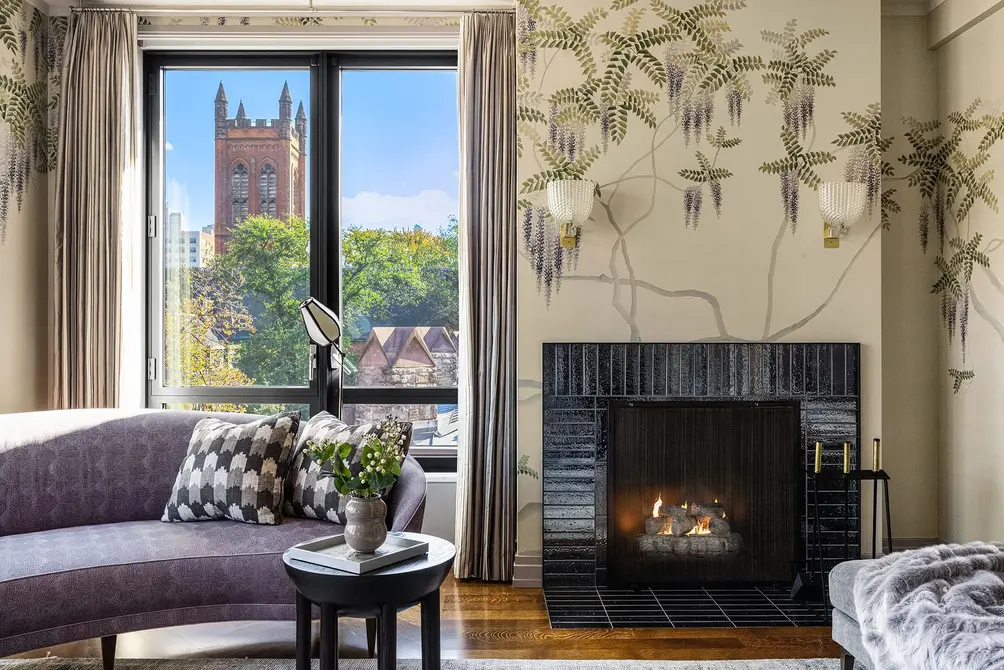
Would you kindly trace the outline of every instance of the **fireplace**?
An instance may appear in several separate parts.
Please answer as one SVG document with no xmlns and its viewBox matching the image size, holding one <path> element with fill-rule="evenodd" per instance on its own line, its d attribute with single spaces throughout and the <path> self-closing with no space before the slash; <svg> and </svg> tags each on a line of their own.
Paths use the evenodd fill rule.
<svg viewBox="0 0 1004 670">
<path fill-rule="evenodd" d="M 608 584 L 615 586 L 725 582 L 777 582 L 790 580 L 799 549 L 797 500 L 801 497 L 802 482 L 797 476 L 800 414 L 797 402 L 662 402 L 612 401 L 609 406 L 607 494 Z"/>
<path fill-rule="evenodd" d="M 823 470 L 841 472 L 844 441 L 852 442 L 851 465 L 857 467 L 860 422 L 859 345 L 834 343 L 545 343 L 543 347 L 543 586 L 552 626 L 638 626 L 643 611 L 651 612 L 650 626 L 733 625 L 757 609 L 749 602 L 759 599 L 771 625 L 816 625 L 826 622 L 826 611 L 808 611 L 786 601 L 788 588 L 798 569 L 818 572 L 815 550 L 809 541 L 808 490 L 816 440 L 823 443 Z M 847 492 L 836 486 L 820 490 L 820 524 L 824 573 L 843 558 L 845 503 L 849 514 L 848 535 L 853 551 L 858 547 L 859 495 L 856 481 Z M 692 603 L 695 592 L 708 601 L 705 614 L 696 617 L 688 604 L 680 615 L 678 597 Z M 644 470 L 629 452 L 641 449 L 663 459 Z M 619 483 L 634 467 L 647 484 Z M 634 409 L 639 441 L 625 443 Z M 686 530 L 689 518 L 706 523 L 708 532 Z M 615 527 L 626 499 L 625 534 Z M 671 468 L 665 449 L 672 449 L 681 466 Z M 640 598 L 647 601 L 626 607 L 624 598 Z M 651 515 L 661 495 L 659 518 Z M 699 439 L 683 438 L 703 430 Z M 674 513 L 680 522 L 673 533 Z"/>
</svg>

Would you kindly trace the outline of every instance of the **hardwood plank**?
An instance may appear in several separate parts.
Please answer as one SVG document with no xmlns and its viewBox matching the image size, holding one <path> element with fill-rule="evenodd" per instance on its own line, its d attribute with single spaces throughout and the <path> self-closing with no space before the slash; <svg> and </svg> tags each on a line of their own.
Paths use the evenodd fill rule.
<svg viewBox="0 0 1004 670">
<path fill-rule="evenodd" d="M 839 657 L 839 649 L 831 640 L 829 628 L 641 629 L 550 629 L 541 589 L 516 589 L 507 585 L 457 581 L 450 577 L 442 588 L 442 652 L 444 658 L 714 660 L 777 658 Z M 147 631 L 119 636 L 119 657 L 169 658 L 192 657 L 292 657 L 295 651 L 293 622 L 233 622 Z M 418 607 L 399 614 L 398 645 L 400 658 L 420 658 L 421 646 Z M 339 627 L 339 654 L 344 658 L 366 657 L 365 625 L 362 620 L 341 620 Z M 99 657 L 100 648 L 97 640 L 87 640 L 22 654 L 18 657 L 40 657 L 48 654 L 64 657 Z"/>
</svg>

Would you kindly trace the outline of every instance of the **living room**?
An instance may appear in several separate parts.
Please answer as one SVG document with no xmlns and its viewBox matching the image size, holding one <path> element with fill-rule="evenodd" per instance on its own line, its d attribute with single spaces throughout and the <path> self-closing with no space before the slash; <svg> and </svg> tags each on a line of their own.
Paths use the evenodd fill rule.
<svg viewBox="0 0 1004 670">
<path fill-rule="evenodd" d="M 787 670 L 1004 669 L 1004 450 L 996 373 L 1004 362 L 1004 285 L 996 273 L 1001 245 L 997 149 L 1004 138 L 1004 80 L 996 74 L 1004 4 L 987 0 L 483 0 L 413 1 L 4 0 L 0 5 L 0 157 L 0 511 L 0 668 L 7 670 L 295 670 L 341 668 Z"/>
</svg>

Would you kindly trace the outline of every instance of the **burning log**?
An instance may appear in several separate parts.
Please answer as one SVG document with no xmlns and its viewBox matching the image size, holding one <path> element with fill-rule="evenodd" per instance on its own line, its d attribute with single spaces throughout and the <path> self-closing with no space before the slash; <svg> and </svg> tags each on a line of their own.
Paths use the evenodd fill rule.
<svg viewBox="0 0 1004 670">
<path fill-rule="evenodd" d="M 722 519 L 725 515 L 724 506 L 716 502 L 714 503 L 691 503 L 689 509 L 689 514 L 698 518 L 707 517 Z"/>
<path fill-rule="evenodd" d="M 706 557 L 718 557 L 739 552 L 742 548 L 742 537 L 737 533 L 731 533 L 726 536 L 704 535 L 697 535 L 678 537 L 670 535 L 643 535 L 638 538 L 639 549 L 644 553 L 667 554 L 679 556 Z"/>
<path fill-rule="evenodd" d="M 731 531 L 729 523 L 724 518 L 716 517 L 711 517 L 709 527 L 711 535 L 716 536 L 728 536 Z"/>
</svg>

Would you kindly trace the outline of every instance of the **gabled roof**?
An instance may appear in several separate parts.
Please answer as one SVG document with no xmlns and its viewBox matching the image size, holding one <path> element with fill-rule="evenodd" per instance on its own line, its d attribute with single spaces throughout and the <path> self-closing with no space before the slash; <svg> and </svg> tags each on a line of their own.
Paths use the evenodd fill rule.
<svg viewBox="0 0 1004 670">
<path fill-rule="evenodd" d="M 359 368 L 372 366 L 405 368 L 434 367 L 435 362 L 418 329 L 411 327 L 372 327 L 359 361 Z"/>
<path fill-rule="evenodd" d="M 421 326 L 416 328 L 423 340 L 428 350 L 432 353 L 457 353 L 458 349 L 457 344 L 447 328 L 440 326 L 433 327 Z"/>
</svg>

